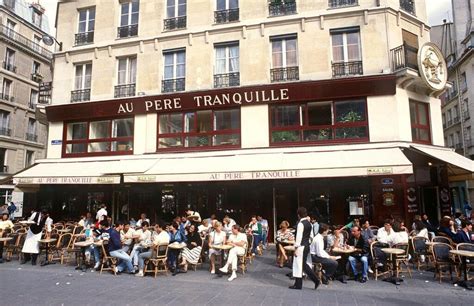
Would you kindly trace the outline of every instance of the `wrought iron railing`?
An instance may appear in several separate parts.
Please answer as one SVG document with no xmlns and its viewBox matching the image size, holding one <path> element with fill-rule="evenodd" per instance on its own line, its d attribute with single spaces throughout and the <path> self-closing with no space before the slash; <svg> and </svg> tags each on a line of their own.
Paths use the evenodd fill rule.
<svg viewBox="0 0 474 306">
<path fill-rule="evenodd" d="M 8 101 L 13 102 L 15 101 L 14 97 L 8 94 L 0 93 L 0 99 L 2 99 Z"/>
<path fill-rule="evenodd" d="M 91 90 L 89 89 L 80 89 L 82 90 L 77 90 L 71 91 L 71 102 L 75 102 L 88 101 L 90 100 L 90 96 Z"/>
<path fill-rule="evenodd" d="M 352 61 L 350 62 L 342 62 L 332 63 L 332 73 L 333 77 L 339 77 L 357 75 L 362 75 L 363 73 L 363 66 L 362 61 Z"/>
<path fill-rule="evenodd" d="M 11 136 L 11 129 L 7 127 L 0 127 L 0 135 L 7 136 Z"/>
<path fill-rule="evenodd" d="M 16 73 L 17 67 L 11 63 L 9 63 L 5 61 L 4 60 L 2 67 L 6 70 Z"/>
<path fill-rule="evenodd" d="M 415 15 L 415 0 L 400 0 L 400 8 L 404 11 L 413 15 Z"/>
<path fill-rule="evenodd" d="M 358 0 L 329 0 L 328 6 L 331 8 L 336 8 L 349 6 L 353 6 L 358 5 Z"/>
<path fill-rule="evenodd" d="M 127 84 L 119 85 L 115 86 L 114 92 L 114 96 L 115 98 L 126 97 L 135 96 L 136 86 L 136 84 L 132 83 L 134 84 Z"/>
<path fill-rule="evenodd" d="M 2 36 L 7 38 L 11 40 L 21 46 L 28 49 L 28 50 L 45 57 L 50 60 L 52 59 L 52 52 L 42 47 L 36 43 L 22 35 L 9 28 L 5 26 L 0 24 L 0 33 Z"/>
<path fill-rule="evenodd" d="M 43 80 L 43 76 L 41 74 L 37 73 L 32 73 L 31 76 L 31 80 L 33 80 L 35 82 L 39 83 Z"/>
<path fill-rule="evenodd" d="M 173 92 L 184 91 L 185 89 L 185 78 L 179 78 L 175 79 L 172 79 L 162 80 L 162 92 L 166 93 L 167 92 Z"/>
<path fill-rule="evenodd" d="M 397 47 L 391 50 L 392 65 L 393 71 L 396 71 L 407 68 L 411 68 L 417 70 L 418 70 L 418 63 L 417 59 L 418 49 L 414 47 L 409 46 L 405 44 Z"/>
<path fill-rule="evenodd" d="M 52 82 L 41 82 L 39 85 L 39 94 L 38 103 L 41 104 L 49 104 L 51 103 L 52 87 Z"/>
<path fill-rule="evenodd" d="M 468 111 L 464 111 L 463 114 L 464 121 L 466 121 L 470 119 L 470 112 Z"/>
<path fill-rule="evenodd" d="M 238 86 L 240 85 L 240 73 L 238 72 L 233 72 L 235 73 L 219 74 L 214 75 L 214 87 L 217 88 L 227 87 Z"/>
<path fill-rule="evenodd" d="M 447 127 L 451 127 L 453 124 L 453 120 L 448 120 L 447 123 Z"/>
<path fill-rule="evenodd" d="M 137 36 L 138 34 L 138 24 L 132 24 L 134 25 L 130 25 L 122 26 L 117 28 L 117 37 L 119 38 L 123 38 Z"/>
<path fill-rule="evenodd" d="M 270 70 L 271 78 L 271 82 L 277 82 L 290 81 L 299 80 L 299 68 L 300 67 L 296 66 L 295 67 L 275 68 Z"/>
<path fill-rule="evenodd" d="M 26 133 L 26 140 L 30 141 L 37 142 L 38 138 L 39 137 L 35 134 L 31 133 Z"/>
<path fill-rule="evenodd" d="M 239 19 L 239 9 L 237 8 L 235 9 L 223 10 L 215 11 L 214 13 L 215 23 L 225 23 L 229 22 L 238 21 Z"/>
<path fill-rule="evenodd" d="M 91 32 L 84 32 L 75 34 L 75 45 L 82 45 L 86 44 L 93 43 L 94 39 L 94 31 L 89 31 Z"/>
<path fill-rule="evenodd" d="M 295 14 L 296 12 L 296 1 L 288 1 L 284 2 L 280 1 L 273 1 L 269 2 L 269 15 L 272 16 L 279 16 L 284 15 Z"/>
<path fill-rule="evenodd" d="M 181 17 L 169 18 L 164 20 L 164 29 L 165 31 L 170 30 L 181 29 L 186 28 L 187 23 L 186 16 L 179 16 Z"/>
<path fill-rule="evenodd" d="M 455 145 L 455 149 L 458 150 L 464 149 L 463 148 L 463 147 L 462 143 L 456 143 Z"/>
<path fill-rule="evenodd" d="M 458 116 L 454 117 L 453 118 L 453 124 L 456 124 L 460 122 L 460 117 Z"/>
</svg>

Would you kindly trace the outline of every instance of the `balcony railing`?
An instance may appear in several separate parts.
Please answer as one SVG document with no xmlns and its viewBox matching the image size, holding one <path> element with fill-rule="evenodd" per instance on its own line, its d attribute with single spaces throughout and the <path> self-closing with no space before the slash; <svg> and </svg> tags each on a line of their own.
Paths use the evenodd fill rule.
<svg viewBox="0 0 474 306">
<path fill-rule="evenodd" d="M 462 143 L 457 143 L 456 145 L 455 143 L 455 148 L 456 150 L 460 150 L 464 148 L 463 147 Z"/>
<path fill-rule="evenodd" d="M 179 78 L 175 79 L 172 79 L 162 80 L 162 92 L 164 93 L 169 92 L 173 92 L 184 91 L 185 89 L 185 78 Z"/>
<path fill-rule="evenodd" d="M 6 165 L 0 165 L 0 173 L 8 173 L 8 166 Z"/>
<path fill-rule="evenodd" d="M 458 96 L 458 92 L 456 91 L 448 91 L 446 95 L 446 101 L 448 102 L 452 100 Z"/>
<path fill-rule="evenodd" d="M 219 24 L 220 23 L 225 23 L 237 21 L 239 20 L 239 9 L 237 8 L 235 9 L 223 10 L 215 11 L 214 13 L 215 23 Z"/>
<path fill-rule="evenodd" d="M 400 8 L 404 11 L 413 15 L 415 15 L 415 0 L 400 0 Z"/>
<path fill-rule="evenodd" d="M 11 129 L 7 127 L 0 127 L 0 135 L 7 136 L 11 136 Z"/>
<path fill-rule="evenodd" d="M 138 24 L 132 24 L 134 25 L 129 25 L 118 27 L 117 33 L 117 37 L 120 38 L 124 38 L 136 36 L 138 35 Z"/>
<path fill-rule="evenodd" d="M 470 148 L 474 146 L 473 141 L 472 143 L 472 139 L 467 139 L 466 141 L 465 139 L 465 144 L 466 148 Z"/>
<path fill-rule="evenodd" d="M 29 101 L 28 104 L 28 108 L 32 110 L 35 110 L 37 103 L 34 101 Z"/>
<path fill-rule="evenodd" d="M 51 103 L 52 87 L 52 82 L 40 82 L 39 87 L 39 94 L 38 103 L 41 104 L 49 104 Z"/>
<path fill-rule="evenodd" d="M 358 75 L 362 75 L 363 73 L 363 68 L 362 61 L 353 61 L 351 62 L 344 62 L 332 63 L 332 73 L 333 77 L 340 77 Z"/>
<path fill-rule="evenodd" d="M 295 67 L 277 68 L 271 69 L 270 73 L 271 75 L 271 82 L 275 82 L 294 81 L 299 80 L 299 68 L 300 67 L 296 66 Z"/>
<path fill-rule="evenodd" d="M 240 85 L 240 73 L 238 72 L 233 72 L 235 73 L 222 74 L 218 74 L 214 75 L 214 87 L 217 88 L 227 87 L 238 86 Z"/>
<path fill-rule="evenodd" d="M 13 102 L 15 101 L 14 97 L 8 94 L 0 93 L 0 99 L 8 101 Z"/>
<path fill-rule="evenodd" d="M 75 102 L 88 101 L 90 100 L 90 94 L 91 90 L 89 89 L 80 89 L 82 90 L 77 90 L 71 91 L 71 102 Z"/>
<path fill-rule="evenodd" d="M 114 95 L 115 98 L 126 97 L 135 96 L 136 86 L 136 84 L 122 84 L 124 85 L 119 85 L 115 86 Z"/>
<path fill-rule="evenodd" d="M 31 76 L 31 80 L 38 83 L 41 83 L 43 79 L 43 76 L 41 74 L 37 73 L 32 73 Z"/>
<path fill-rule="evenodd" d="M 392 65 L 393 71 L 396 71 L 407 68 L 418 70 L 418 63 L 417 59 L 418 49 L 405 44 L 391 50 Z"/>
<path fill-rule="evenodd" d="M 269 3 L 269 15 L 272 16 L 279 16 L 292 14 L 296 14 L 296 1 L 287 1 L 284 3 L 281 1 L 273 1 Z"/>
<path fill-rule="evenodd" d="M 453 124 L 456 124 L 460 122 L 460 118 L 458 115 L 457 117 L 453 117 Z"/>
<path fill-rule="evenodd" d="M 10 63 L 4 61 L 2 66 L 3 68 L 4 69 L 10 71 L 14 73 L 16 73 L 17 67 Z"/>
<path fill-rule="evenodd" d="M 38 138 L 39 137 L 35 134 L 31 133 L 26 133 L 26 140 L 30 141 L 37 142 Z"/>
<path fill-rule="evenodd" d="M 328 6 L 331 8 L 338 8 L 342 7 L 353 6 L 358 5 L 358 0 L 329 0 Z"/>
<path fill-rule="evenodd" d="M 165 31 L 178 29 L 182 29 L 186 28 L 187 23 L 186 16 L 180 16 L 182 17 L 169 18 L 164 20 L 164 29 Z"/>
<path fill-rule="evenodd" d="M 94 31 L 89 31 L 91 32 L 87 32 L 79 33 L 75 34 L 75 45 L 81 45 L 93 43 L 94 39 Z"/>
<path fill-rule="evenodd" d="M 5 26 L 0 24 L 0 34 L 4 37 L 8 38 L 22 47 L 27 48 L 27 50 L 40 55 L 47 58 L 48 60 L 52 60 L 52 52 L 42 47 L 36 43 L 22 35 L 9 28 Z"/>
<path fill-rule="evenodd" d="M 470 119 L 470 112 L 468 111 L 464 111 L 463 114 L 464 121 L 466 121 Z"/>
<path fill-rule="evenodd" d="M 448 120 L 447 123 L 447 127 L 451 127 L 453 124 L 453 120 Z"/>
</svg>

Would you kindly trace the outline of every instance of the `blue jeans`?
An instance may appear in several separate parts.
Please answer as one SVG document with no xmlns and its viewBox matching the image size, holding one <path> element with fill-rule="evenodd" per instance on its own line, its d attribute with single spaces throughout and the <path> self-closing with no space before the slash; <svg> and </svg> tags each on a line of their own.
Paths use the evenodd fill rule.
<svg viewBox="0 0 474 306">
<path fill-rule="evenodd" d="M 262 241 L 262 239 L 261 235 L 253 235 L 254 242 L 253 245 L 252 249 L 252 253 L 256 253 L 256 249 L 261 241 Z"/>
<path fill-rule="evenodd" d="M 99 247 L 95 246 L 96 245 L 92 245 L 88 247 L 85 252 L 88 253 L 92 253 L 94 257 L 94 260 L 96 264 L 100 262 L 100 254 Z"/>
<path fill-rule="evenodd" d="M 268 245 L 267 244 L 268 231 L 267 233 L 267 231 L 263 231 L 262 234 L 262 241 L 264 246 Z"/>
<path fill-rule="evenodd" d="M 358 274 L 356 265 L 357 263 L 357 261 L 359 261 L 363 264 L 363 268 L 362 275 L 363 277 L 367 278 L 368 272 L 368 257 L 364 255 L 365 256 L 360 256 L 352 257 L 354 256 L 349 256 L 348 260 L 350 263 L 354 275 L 356 278 Z"/>
<path fill-rule="evenodd" d="M 139 254 L 138 259 L 138 264 L 139 270 L 143 270 L 144 268 L 144 263 L 145 259 L 150 259 L 152 254 L 152 251 L 146 251 L 148 252 L 143 252 Z"/>
<path fill-rule="evenodd" d="M 114 251 L 110 252 L 110 256 L 117 258 L 118 258 L 120 263 L 117 267 L 119 272 L 121 272 L 125 270 L 125 269 L 129 271 L 129 272 L 133 272 L 134 270 L 131 257 L 126 253 L 122 250 L 121 249 Z"/>
</svg>

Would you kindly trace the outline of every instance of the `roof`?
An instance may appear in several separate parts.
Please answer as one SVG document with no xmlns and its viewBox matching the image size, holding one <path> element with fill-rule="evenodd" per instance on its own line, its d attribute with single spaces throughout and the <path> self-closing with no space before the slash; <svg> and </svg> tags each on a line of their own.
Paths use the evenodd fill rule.
<svg viewBox="0 0 474 306">
<path fill-rule="evenodd" d="M 49 24 L 48 16 L 44 14 L 41 7 L 37 4 L 28 3 L 23 0 L 0 0 L 0 5 L 12 12 L 19 17 L 27 22 L 31 25 L 46 33 L 50 34 Z M 33 11 L 34 9 L 39 10 L 42 14 L 42 18 L 41 25 L 39 28 L 33 21 Z"/>
</svg>

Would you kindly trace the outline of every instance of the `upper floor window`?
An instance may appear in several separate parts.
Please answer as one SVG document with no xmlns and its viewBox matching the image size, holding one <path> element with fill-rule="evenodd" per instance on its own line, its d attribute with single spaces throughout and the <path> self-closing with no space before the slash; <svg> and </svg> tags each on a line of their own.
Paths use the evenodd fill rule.
<svg viewBox="0 0 474 306">
<path fill-rule="evenodd" d="M 14 31 L 16 27 L 16 23 L 9 19 L 7 19 L 7 23 L 6 25 L 7 29 Z"/>
<path fill-rule="evenodd" d="M 30 97 L 29 106 L 30 109 L 34 109 L 38 103 L 39 93 L 37 90 L 32 89 L 30 93 Z"/>
<path fill-rule="evenodd" d="M 7 136 L 11 136 L 10 121 L 10 112 L 2 110 L 0 110 L 0 135 Z"/>
<path fill-rule="evenodd" d="M 296 35 L 291 35 L 289 36 L 283 36 L 271 37 L 270 39 L 272 47 L 272 58 L 271 81 L 274 82 L 287 81 L 298 80 L 299 78 L 298 56 L 297 47 L 297 39 Z"/>
<path fill-rule="evenodd" d="M 25 159 L 25 167 L 29 167 L 29 166 L 33 165 L 34 161 L 34 153 L 36 152 L 32 151 L 26 150 Z"/>
<path fill-rule="evenodd" d="M 296 0 L 270 0 L 269 3 L 269 15 L 272 16 L 279 16 L 283 15 L 296 14 Z"/>
<path fill-rule="evenodd" d="M 412 135 L 412 141 L 415 142 L 431 144 L 430 124 L 429 113 L 429 104 L 414 101 L 410 101 L 410 115 Z M 448 112 L 448 122 L 450 119 L 450 112 Z"/>
<path fill-rule="evenodd" d="M 123 119 L 104 120 L 92 121 L 74 122 L 66 124 L 66 133 L 64 136 L 63 154 L 68 156 L 87 155 L 128 154 L 133 152 L 134 121 L 133 118 L 121 118 Z"/>
<path fill-rule="evenodd" d="M 31 75 L 31 79 L 36 82 L 40 83 L 43 79 L 43 75 L 41 73 L 41 65 L 39 62 L 35 61 L 33 61 Z"/>
<path fill-rule="evenodd" d="M 329 0 L 329 2 L 328 4 L 330 8 L 337 8 L 341 7 L 354 6 L 358 5 L 358 0 Z"/>
<path fill-rule="evenodd" d="M 83 64 L 75 64 L 75 74 L 74 89 L 71 94 L 71 102 L 88 101 L 90 100 L 91 77 L 92 71 L 92 63 L 85 63 Z"/>
<path fill-rule="evenodd" d="M 163 149 L 177 149 L 203 147 L 238 147 L 240 144 L 240 109 L 227 109 L 225 110 L 206 110 L 193 112 L 164 114 L 159 116 L 158 125 L 158 150 Z"/>
<path fill-rule="evenodd" d="M 26 136 L 26 140 L 31 141 L 37 142 L 38 139 L 37 134 L 37 122 L 36 120 L 32 118 L 28 118 L 28 122 Z"/>
<path fill-rule="evenodd" d="M 332 50 L 332 71 L 333 77 L 347 76 L 354 75 L 359 75 L 363 74 L 361 50 L 360 36 L 359 27 L 355 28 L 331 30 Z"/>
<path fill-rule="evenodd" d="M 271 127 L 270 126 L 271 144 L 276 145 L 286 143 L 305 143 L 350 142 L 367 142 L 369 138 L 367 111 L 366 100 L 348 100 L 350 101 L 322 102 L 313 102 L 304 104 L 284 105 L 274 105 L 270 106 Z"/>
<path fill-rule="evenodd" d="M 118 59 L 118 69 L 117 84 L 118 84 L 115 88 L 115 97 L 121 97 L 134 96 L 136 87 L 135 85 L 136 81 L 137 58 L 134 56 L 128 57 Z"/>
<path fill-rule="evenodd" d="M 223 87 L 236 86 L 240 85 L 239 60 L 239 47 L 238 43 L 229 43 L 227 44 L 221 44 L 215 45 L 216 62 L 215 66 L 214 85 L 215 88 Z"/>
<path fill-rule="evenodd" d="M 14 99 L 11 92 L 12 92 L 12 81 L 8 79 L 4 78 L 3 80 L 2 89 L 2 98 L 5 100 L 14 102 Z"/>
<path fill-rule="evenodd" d="M 416 11 L 415 10 L 415 0 L 400 0 L 400 8 L 404 11 L 409 13 L 413 15 L 415 15 Z"/>
<path fill-rule="evenodd" d="M 95 7 L 89 7 L 91 8 L 80 9 L 78 13 L 79 17 L 78 26 L 78 32 L 75 37 L 75 44 L 78 45 L 89 43 L 92 43 L 94 39 L 95 19 Z"/>
<path fill-rule="evenodd" d="M 14 50 L 7 48 L 6 47 L 5 55 L 5 59 L 3 64 L 3 68 L 7 70 L 12 72 L 16 72 L 17 67 L 15 65 L 15 56 L 16 52 Z"/>
<path fill-rule="evenodd" d="M 223 23 L 237 21 L 239 20 L 239 4 L 238 0 L 217 0 L 216 5 L 216 10 L 214 14 L 215 19 L 215 23 Z"/>
<path fill-rule="evenodd" d="M 164 21 L 164 30 L 170 30 L 186 28 L 186 0 L 166 0 L 166 14 L 167 18 Z"/>
<path fill-rule="evenodd" d="M 466 74 L 464 71 L 460 76 L 460 86 L 461 92 L 465 92 L 467 89 L 467 79 Z"/>
<path fill-rule="evenodd" d="M 162 92 L 166 92 L 185 91 L 186 60 L 186 55 L 185 50 L 182 49 L 178 50 L 174 50 L 164 51 L 163 55 L 164 57 L 164 73 L 162 85 Z"/>
<path fill-rule="evenodd" d="M 32 13 L 32 23 L 38 27 L 39 28 L 41 28 L 42 20 L 42 13 L 38 10 L 33 8 Z"/>
<path fill-rule="evenodd" d="M 134 36 L 138 36 L 138 31 L 139 9 L 139 0 L 131 0 L 133 1 L 122 3 L 121 5 L 120 26 L 118 29 L 118 37 L 121 38 Z"/>
</svg>

